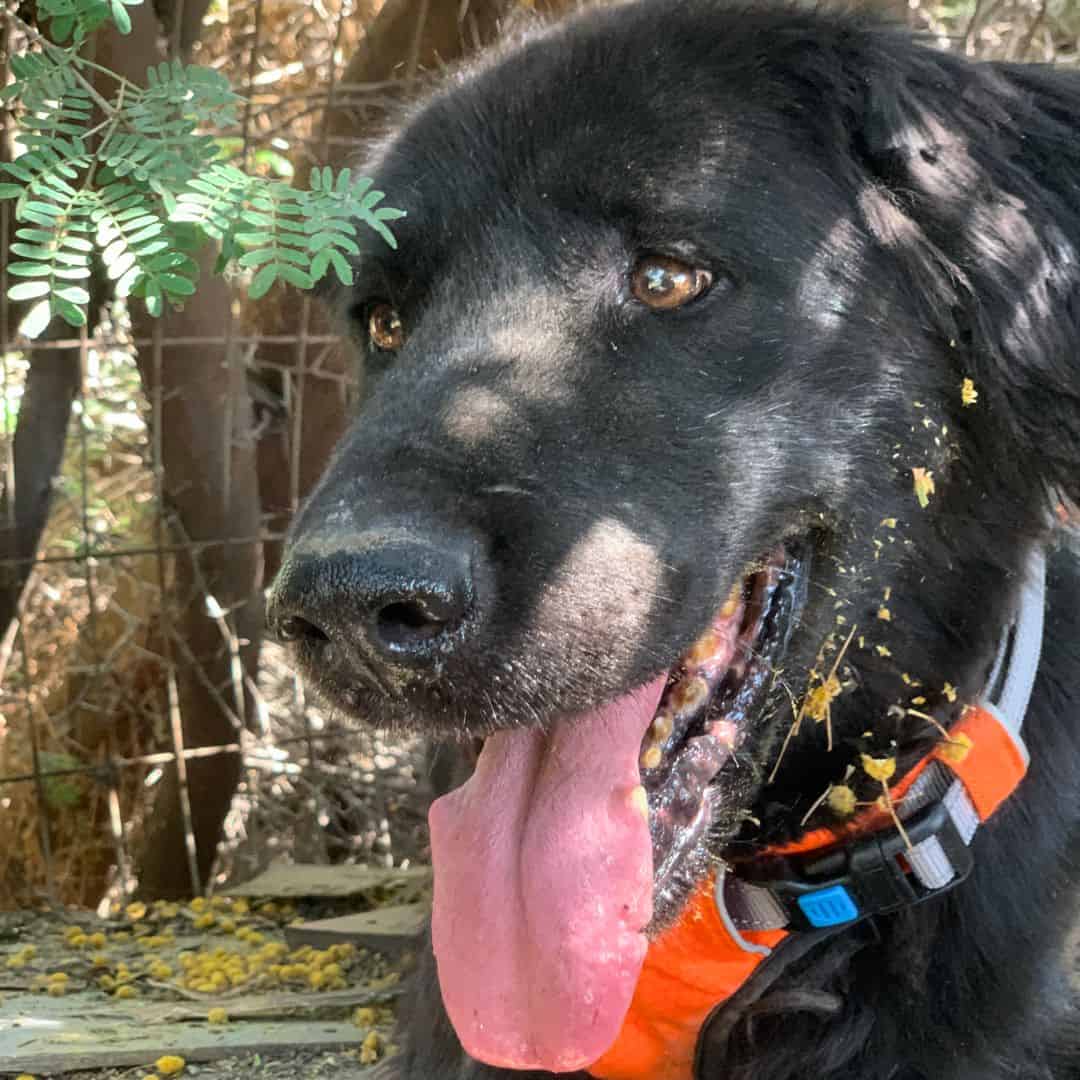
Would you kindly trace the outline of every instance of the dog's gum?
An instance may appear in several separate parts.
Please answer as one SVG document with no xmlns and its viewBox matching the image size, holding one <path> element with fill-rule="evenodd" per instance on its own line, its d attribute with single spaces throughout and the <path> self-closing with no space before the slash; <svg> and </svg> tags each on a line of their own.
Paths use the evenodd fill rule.
<svg viewBox="0 0 1080 1080">
<path fill-rule="evenodd" d="M 731 619 L 735 614 L 742 601 L 743 591 L 743 583 L 740 579 L 732 589 L 720 612 L 719 619 L 726 620 Z"/>
<path fill-rule="evenodd" d="M 710 629 L 693 644 L 687 654 L 687 662 L 695 667 L 706 663 L 715 656 L 721 645 L 720 637 L 716 632 Z"/>
<path fill-rule="evenodd" d="M 728 750 L 734 749 L 739 735 L 739 728 L 737 723 L 726 719 L 722 719 L 710 723 L 706 729 L 709 734 L 716 738 L 719 743 Z"/>
</svg>

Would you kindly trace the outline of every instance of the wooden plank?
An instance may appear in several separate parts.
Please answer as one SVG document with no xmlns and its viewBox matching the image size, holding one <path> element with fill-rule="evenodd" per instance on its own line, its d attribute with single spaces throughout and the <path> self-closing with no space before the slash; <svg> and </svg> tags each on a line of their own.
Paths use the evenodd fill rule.
<svg viewBox="0 0 1080 1080">
<path fill-rule="evenodd" d="M 418 903 L 382 907 L 368 912 L 292 925 L 285 928 L 285 939 L 291 950 L 306 945 L 323 949 L 335 944 L 347 943 L 389 954 L 396 955 L 413 948 L 429 914 L 429 905 Z"/>
<path fill-rule="evenodd" d="M 193 997 L 184 1002 L 147 1002 L 142 1004 L 138 1015 L 141 1022 L 150 1024 L 191 1020 L 204 1020 L 209 1010 L 218 1007 L 224 1008 L 232 1020 L 265 1018 L 270 1019 L 324 1018 L 335 1019 L 346 1017 L 354 1008 L 371 1005 L 387 1005 L 400 996 L 402 989 L 399 985 L 375 990 L 357 987 L 339 991 L 295 992 L 289 991 L 276 993 Z"/>
<path fill-rule="evenodd" d="M 165 1054 L 177 1054 L 189 1062 L 207 1062 L 255 1053 L 267 1056 L 300 1048 L 323 1052 L 359 1048 L 366 1033 L 345 1019 L 319 1017 L 330 1006 L 346 1014 L 355 1005 L 391 997 L 396 989 L 378 992 L 353 990 L 332 993 L 258 995 L 220 1002 L 229 1013 L 230 1023 L 211 1026 L 205 1019 L 207 1010 L 217 1002 L 208 1000 L 197 1009 L 187 1004 L 107 999 L 93 992 L 82 992 L 55 999 L 41 995 L 25 995 L 0 1002 L 0 1074 L 52 1075 L 82 1069 L 140 1067 L 148 1071 L 155 1060 Z M 278 1020 L 246 1020 L 243 1015 L 260 1015 L 276 1004 Z"/>
<path fill-rule="evenodd" d="M 422 866 L 392 869 L 360 866 L 333 866 L 302 864 L 275 863 L 262 873 L 245 883 L 224 890 L 224 895 L 257 899 L 313 897 L 318 898 L 347 897 L 367 894 L 378 890 L 399 889 L 411 890 L 414 894 L 427 885 L 431 877 L 431 868 Z"/>
</svg>

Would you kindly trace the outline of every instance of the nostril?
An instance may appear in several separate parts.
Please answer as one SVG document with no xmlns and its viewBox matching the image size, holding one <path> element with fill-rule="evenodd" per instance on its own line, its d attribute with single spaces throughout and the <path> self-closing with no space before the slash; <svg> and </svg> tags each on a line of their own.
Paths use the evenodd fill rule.
<svg viewBox="0 0 1080 1080">
<path fill-rule="evenodd" d="M 462 612 L 455 606 L 434 598 L 415 598 L 405 601 L 396 601 L 381 608 L 376 615 L 376 629 L 382 645 L 396 651 L 407 651 L 424 645 L 442 635 L 460 619 Z"/>
<path fill-rule="evenodd" d="M 281 620 L 277 627 L 277 635 L 282 642 L 292 642 L 304 640 L 310 643 L 316 643 L 328 641 L 329 637 L 321 628 L 303 617 L 296 615 L 292 615 Z"/>
</svg>

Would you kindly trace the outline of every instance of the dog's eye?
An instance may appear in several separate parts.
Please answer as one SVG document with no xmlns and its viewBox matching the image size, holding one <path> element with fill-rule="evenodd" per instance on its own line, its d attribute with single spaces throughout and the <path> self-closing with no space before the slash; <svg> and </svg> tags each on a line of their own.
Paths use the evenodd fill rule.
<svg viewBox="0 0 1080 1080">
<path fill-rule="evenodd" d="M 383 302 L 375 305 L 371 308 L 368 318 L 368 331 L 371 342 L 380 350 L 394 351 L 400 348 L 404 341 L 404 330 L 402 322 L 397 312 L 390 304 Z"/>
<path fill-rule="evenodd" d="M 634 268 L 631 277 L 631 291 L 636 299 L 654 309 L 666 310 L 683 306 L 703 294 L 713 282 L 712 274 L 708 271 L 693 267 L 675 258 L 659 255 L 649 255 L 640 259 Z"/>
</svg>

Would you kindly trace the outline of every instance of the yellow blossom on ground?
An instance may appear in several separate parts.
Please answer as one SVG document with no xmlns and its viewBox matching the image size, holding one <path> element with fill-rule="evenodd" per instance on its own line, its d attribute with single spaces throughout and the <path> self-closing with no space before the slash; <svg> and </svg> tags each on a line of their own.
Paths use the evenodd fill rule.
<svg viewBox="0 0 1080 1080">
<path fill-rule="evenodd" d="M 140 901 L 128 904 L 124 910 L 125 914 L 130 921 L 134 922 L 142 919 L 146 916 L 147 910 L 146 904 Z"/>
<path fill-rule="evenodd" d="M 877 612 L 877 618 L 884 621 L 891 621 L 892 617 L 890 609 L 885 606 L 881 606 Z"/>
<path fill-rule="evenodd" d="M 212 1025 L 222 1025 L 227 1023 L 229 1018 L 225 1009 L 221 1007 L 216 1007 L 209 1010 L 207 1017 L 208 1023 Z"/>
<path fill-rule="evenodd" d="M 154 1064 L 158 1073 L 164 1076 L 170 1076 L 175 1075 L 182 1071 L 186 1064 L 185 1059 L 176 1055 L 166 1055 L 157 1059 Z"/>
<path fill-rule="evenodd" d="M 138 991 L 136 987 L 129 984 L 117 986 L 114 996 L 120 999 L 132 999 L 138 996 Z"/>
<path fill-rule="evenodd" d="M 369 1007 L 358 1007 L 353 1014 L 352 1021 L 355 1026 L 363 1028 L 371 1028 L 376 1022 L 376 1009 Z"/>
<path fill-rule="evenodd" d="M 362 1064 L 371 1064 L 378 1060 L 383 1044 L 382 1037 L 376 1032 L 372 1031 L 366 1036 L 361 1045 L 360 1054 L 360 1060 Z"/>
</svg>

